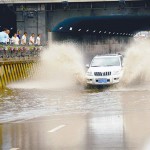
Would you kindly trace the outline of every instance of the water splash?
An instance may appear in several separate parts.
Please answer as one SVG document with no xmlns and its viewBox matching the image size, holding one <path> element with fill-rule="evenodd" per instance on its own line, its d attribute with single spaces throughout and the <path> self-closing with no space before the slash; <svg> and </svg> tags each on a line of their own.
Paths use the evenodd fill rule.
<svg viewBox="0 0 150 150">
<path fill-rule="evenodd" d="M 150 73 L 150 68 L 149 70 L 150 62 L 150 40 L 144 40 L 140 41 L 133 41 L 127 49 L 127 50 L 125 54 L 124 65 L 122 81 L 121 83 L 124 85 L 138 85 L 142 83 L 145 83 L 150 82 L 150 77 L 149 79 Z"/>
<path fill-rule="evenodd" d="M 9 87 L 20 88 L 37 88 L 46 89 L 53 88 L 51 89 L 58 88 L 63 88 L 72 87 L 76 85 L 77 81 L 82 82 L 84 81 L 84 69 L 83 56 L 81 52 L 77 46 L 73 44 L 65 43 L 59 44 L 61 43 L 54 43 L 56 44 L 52 44 L 41 53 L 40 62 L 33 76 L 32 80 L 24 81 L 20 83 L 15 83 L 9 86 Z"/>
</svg>

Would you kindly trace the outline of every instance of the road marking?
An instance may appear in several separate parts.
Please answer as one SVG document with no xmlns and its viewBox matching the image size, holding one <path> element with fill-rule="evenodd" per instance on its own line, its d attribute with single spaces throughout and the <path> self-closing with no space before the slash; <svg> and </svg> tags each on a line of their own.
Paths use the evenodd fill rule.
<svg viewBox="0 0 150 150">
<path fill-rule="evenodd" d="M 52 133 L 57 131 L 66 126 L 67 125 L 61 125 L 57 127 L 52 129 L 53 130 L 47 131 L 51 133 Z"/>
<path fill-rule="evenodd" d="M 19 148 L 12 148 L 9 150 L 19 150 Z"/>
</svg>

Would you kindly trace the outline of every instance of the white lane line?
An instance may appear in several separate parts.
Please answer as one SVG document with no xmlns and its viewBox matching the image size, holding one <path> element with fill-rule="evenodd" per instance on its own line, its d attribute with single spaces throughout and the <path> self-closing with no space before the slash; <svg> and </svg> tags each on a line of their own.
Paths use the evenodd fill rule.
<svg viewBox="0 0 150 150">
<path fill-rule="evenodd" d="M 12 148 L 9 150 L 19 150 L 19 148 Z"/>
<path fill-rule="evenodd" d="M 57 131 L 66 126 L 67 125 L 61 125 L 57 127 L 52 129 L 53 130 L 47 131 L 51 133 L 52 133 Z"/>
</svg>

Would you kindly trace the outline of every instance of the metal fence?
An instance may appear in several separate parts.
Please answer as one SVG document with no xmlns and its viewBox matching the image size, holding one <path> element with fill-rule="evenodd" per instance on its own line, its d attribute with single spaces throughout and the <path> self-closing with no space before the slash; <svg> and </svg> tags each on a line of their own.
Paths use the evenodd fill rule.
<svg viewBox="0 0 150 150">
<path fill-rule="evenodd" d="M 0 58 L 1 60 L 10 59 L 22 59 L 26 58 L 26 59 L 30 58 L 29 59 L 37 57 L 39 57 L 41 50 L 42 52 L 43 47 L 41 46 L 18 46 L 4 45 L 0 45 Z"/>
</svg>

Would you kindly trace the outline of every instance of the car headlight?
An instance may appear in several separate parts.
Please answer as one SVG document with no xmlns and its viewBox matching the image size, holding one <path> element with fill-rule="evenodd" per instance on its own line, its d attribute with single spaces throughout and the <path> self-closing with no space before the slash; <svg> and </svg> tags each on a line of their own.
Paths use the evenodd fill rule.
<svg viewBox="0 0 150 150">
<path fill-rule="evenodd" d="M 92 72 L 90 71 L 85 74 L 88 76 L 93 76 Z"/>
<path fill-rule="evenodd" d="M 118 71 L 114 71 L 113 74 L 113 75 L 117 75 L 120 74 L 120 70 L 116 70 Z"/>
</svg>

